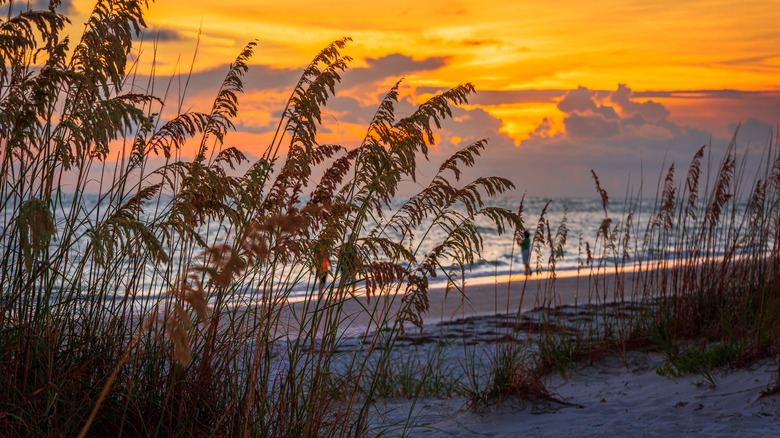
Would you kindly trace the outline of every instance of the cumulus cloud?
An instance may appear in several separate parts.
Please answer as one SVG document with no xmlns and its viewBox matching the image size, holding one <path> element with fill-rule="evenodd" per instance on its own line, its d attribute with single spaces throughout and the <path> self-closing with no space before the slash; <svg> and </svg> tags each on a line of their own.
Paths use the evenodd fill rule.
<svg viewBox="0 0 780 438">
<path fill-rule="evenodd" d="M 590 170 L 596 171 L 604 187 L 611 193 L 624 194 L 627 189 L 638 192 L 640 185 L 645 196 L 654 194 L 656 178 L 674 162 L 680 168 L 685 168 L 697 150 L 706 143 L 716 166 L 730 142 L 730 136 L 714 134 L 708 130 L 674 121 L 672 112 L 661 103 L 635 94 L 627 85 L 621 85 L 611 92 L 580 87 L 561 94 L 556 108 L 564 115 L 545 117 L 518 147 L 514 140 L 500 131 L 502 121 L 482 108 L 460 108 L 455 112 L 456 121 L 445 124 L 441 145 L 434 150 L 434 161 L 439 161 L 464 145 L 481 138 L 489 138 L 488 150 L 465 176 L 470 177 L 492 174 L 509 178 L 515 182 L 520 193 L 526 192 L 531 196 L 596 196 Z M 749 118 L 741 123 L 737 144 L 738 152 L 743 152 L 749 140 L 763 146 L 771 133 L 771 125 L 754 118 Z M 757 168 L 758 154 L 753 154 L 746 168 L 747 173 Z M 449 138 L 463 139 L 460 144 L 448 143 Z M 732 132 L 737 128 L 735 123 L 729 127 Z"/>
<path fill-rule="evenodd" d="M 557 104 L 558 109 L 566 113 L 578 112 L 583 113 L 590 111 L 594 111 L 599 107 L 594 103 L 595 92 L 583 87 L 579 87 L 575 90 L 569 91 L 561 101 Z"/>
<path fill-rule="evenodd" d="M 738 137 L 742 137 L 750 139 L 752 144 L 762 147 L 773 139 L 773 133 L 775 132 L 772 125 L 753 118 L 749 118 L 743 122 L 730 124 L 728 129 L 732 132 L 738 132 Z"/>
<path fill-rule="evenodd" d="M 668 120 L 670 113 L 662 104 L 651 100 L 641 101 L 636 100 L 631 89 L 621 83 L 615 91 L 591 90 L 585 87 L 579 87 L 566 93 L 558 103 L 557 108 L 566 115 L 563 120 L 564 128 L 564 136 L 570 139 L 584 140 L 602 140 L 608 138 L 629 140 L 634 137 L 654 139 L 667 139 L 678 135 L 683 131 L 680 127 Z M 537 138 L 532 135 L 529 139 L 523 142 L 533 141 Z"/>
<path fill-rule="evenodd" d="M 637 99 L 630 88 L 622 84 L 613 91 L 592 90 L 582 87 L 569 91 L 559 102 L 557 108 L 564 113 L 563 128 L 553 136 L 546 135 L 551 129 L 549 120 L 543 121 L 527 140 L 523 141 L 517 149 L 548 166 L 563 168 L 577 173 L 584 187 L 590 187 L 588 179 L 590 168 L 600 173 L 604 185 L 611 185 L 613 190 L 623 188 L 631 176 L 636 179 L 644 172 L 654 173 L 659 171 L 663 165 L 673 161 L 680 163 L 687 162 L 700 146 L 713 140 L 711 133 L 694 127 L 679 125 L 669 119 L 670 111 L 660 103 L 645 99 Z M 722 150 L 728 142 L 724 139 L 716 139 L 712 143 L 715 149 Z M 550 179 L 543 173 L 535 177 L 541 180 Z M 572 192 L 582 191 L 581 187 L 569 187 Z M 546 186 L 551 187 L 556 185 L 550 180 Z M 552 175 L 561 175 L 560 171 L 554 171 Z"/>
<path fill-rule="evenodd" d="M 669 116 L 670 112 L 661 104 L 651 100 L 642 102 L 634 102 L 632 94 L 632 90 L 628 88 L 625 84 L 619 84 L 618 89 L 610 95 L 611 102 L 620 108 L 623 115 L 630 117 L 640 117 L 651 122 L 657 122 Z"/>
<path fill-rule="evenodd" d="M 620 132 L 620 126 L 617 121 L 611 120 L 604 116 L 599 114 L 585 115 L 581 115 L 577 113 L 573 113 L 564 118 L 564 124 L 567 134 L 573 138 L 591 138 L 589 139 L 616 137 Z"/>
</svg>

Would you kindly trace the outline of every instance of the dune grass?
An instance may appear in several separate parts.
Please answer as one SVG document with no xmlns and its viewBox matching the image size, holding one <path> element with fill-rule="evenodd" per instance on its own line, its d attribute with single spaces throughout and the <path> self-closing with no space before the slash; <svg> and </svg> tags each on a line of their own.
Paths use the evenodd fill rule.
<svg viewBox="0 0 780 438">
<path fill-rule="evenodd" d="M 559 402 L 540 383 L 549 374 L 571 375 L 577 363 L 587 364 L 609 354 L 624 355 L 630 350 L 655 351 L 663 354 L 668 363 L 657 370 L 659 375 L 673 378 L 685 374 L 698 374 L 711 385 L 718 385 L 711 370 L 727 366 L 740 367 L 780 353 L 780 203 L 780 137 L 771 139 L 758 152 L 762 157 L 756 174 L 743 167 L 749 150 L 737 151 L 737 132 L 717 168 L 702 168 L 707 146 L 697 149 L 682 180 L 676 177 L 674 163 L 659 179 L 659 190 L 654 202 L 638 194 L 619 201 L 617 209 L 611 207 L 609 195 L 601 186 L 596 171 L 591 173 L 605 214 L 594 241 L 579 240 L 576 253 L 566 243 L 570 238 L 565 215 L 559 224 L 551 224 L 547 216 L 548 203 L 529 226 L 524 222 L 524 204 L 520 204 L 518 235 L 527 227 L 534 230 L 533 256 L 536 272 L 546 272 L 548 280 L 536 282 L 534 290 L 521 289 L 527 301 L 538 307 L 522 316 L 516 309 L 506 308 L 507 316 L 516 315 L 518 323 L 504 331 L 498 347 L 486 347 L 463 359 L 471 374 L 478 373 L 474 354 L 487 355 L 488 361 L 479 384 L 473 384 L 463 393 L 476 405 L 492 405 L 512 396 L 537 402 Z M 577 256 L 582 290 L 572 312 L 557 308 L 556 262 L 563 257 Z M 536 323 L 519 324 L 521 316 Z M 776 394 L 778 385 L 763 392 Z"/>
<path fill-rule="evenodd" d="M 771 139 L 757 152 L 762 157 L 756 174 L 745 169 L 747 149 L 737 152 L 737 131 L 719 165 L 714 168 L 702 168 L 707 147 L 703 146 L 695 153 L 683 179 L 676 177 L 674 164 L 661 176 L 656 200 L 650 203 L 639 195 L 625 197 L 615 215 L 607 192 L 601 187 L 597 174 L 593 172 L 596 191 L 603 204 L 604 217 L 593 242 L 578 242 L 579 271 L 588 278 L 583 285 L 588 294 L 576 304 L 589 313 L 588 317 L 567 323 L 565 313 L 547 311 L 556 304 L 555 279 L 555 260 L 566 255 L 561 245 L 567 238 L 566 218 L 556 227 L 550 225 L 544 208 L 539 216 L 534 237 L 537 270 L 548 270 L 551 279 L 531 293 L 541 305 L 535 312 L 541 323 L 532 328 L 536 361 L 529 366 L 538 378 L 553 371 L 566 375 L 574 362 L 587 362 L 604 355 L 638 349 L 662 352 L 669 362 L 658 374 L 673 376 L 694 372 L 715 385 L 710 372 L 713 367 L 746 365 L 758 359 L 777 355 L 780 350 L 780 239 L 780 137 Z"/>
<path fill-rule="evenodd" d="M 2 299 L 0 303 L 0 431 L 3 435 L 68 436 L 88 434 L 218 436 L 336 436 L 365 434 L 373 398 L 387 394 L 388 355 L 347 354 L 340 351 L 343 300 L 350 299 L 354 273 L 366 281 L 357 293 L 403 300 L 401 311 L 391 314 L 369 307 L 381 335 L 367 340 L 366 350 L 388 351 L 407 323 L 420 325 L 427 306 L 428 280 L 443 262 L 471 263 L 483 244 L 474 220 L 485 215 L 502 231 L 517 228 L 516 213 L 483 205 L 482 199 L 513 188 L 511 181 L 488 176 L 469 183 L 459 182 L 461 167 L 472 165 L 487 143 L 478 141 L 447 159 L 427 187 L 394 211 L 389 208 L 401 180 L 416 178 L 416 161 L 427 158 L 437 125 L 451 114 L 450 105 L 465 104 L 474 87 L 466 83 L 429 99 L 404 118 L 394 115 L 398 84 L 382 100 L 361 144 L 353 149 L 317 142 L 317 130 L 326 104 L 351 59 L 341 53 L 350 39 L 337 40 L 322 50 L 304 70 L 283 111 L 275 134 L 262 156 L 251 164 L 237 148 L 226 146 L 255 44 L 249 43 L 230 66 L 209 111 L 180 112 L 164 117 L 178 104 L 138 90 L 128 59 L 136 36 L 143 30 L 145 1 L 116 2 L 98 1 L 80 39 L 72 41 L 61 33 L 68 18 L 56 12 L 56 1 L 49 10 L 21 12 L 0 23 L 0 113 L 2 228 Z M 294 336 L 289 335 L 285 309 L 293 289 L 306 289 L 304 312 L 296 316 Z M 410 248 L 413 237 L 426 235 L 431 226 L 447 231 L 427 254 Z M 319 290 L 317 270 L 325 257 L 337 262 L 323 291 Z M 187 158 L 184 147 L 194 147 L 193 158 Z"/>
</svg>

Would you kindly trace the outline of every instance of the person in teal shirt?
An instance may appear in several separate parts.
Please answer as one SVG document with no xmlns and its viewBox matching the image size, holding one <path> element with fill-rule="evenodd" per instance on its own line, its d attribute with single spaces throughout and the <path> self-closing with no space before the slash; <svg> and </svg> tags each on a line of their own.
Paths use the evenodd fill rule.
<svg viewBox="0 0 780 438">
<path fill-rule="evenodd" d="M 521 243 L 522 256 L 525 267 L 525 272 L 526 276 L 531 275 L 532 272 L 530 266 L 530 254 L 531 244 L 530 233 L 527 229 L 524 232 L 524 237 Z"/>
</svg>

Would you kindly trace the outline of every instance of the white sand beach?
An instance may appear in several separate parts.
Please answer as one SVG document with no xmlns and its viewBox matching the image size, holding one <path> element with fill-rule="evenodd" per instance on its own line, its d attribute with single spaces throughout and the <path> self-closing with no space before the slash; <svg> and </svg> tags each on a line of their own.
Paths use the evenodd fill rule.
<svg viewBox="0 0 780 438">
<path fill-rule="evenodd" d="M 777 362 L 773 359 L 765 359 L 744 369 L 718 370 L 713 373 L 718 385 L 712 386 L 700 376 L 688 376 L 672 379 L 658 375 L 654 370 L 664 364 L 664 358 L 658 354 L 629 352 L 626 367 L 621 357 L 611 356 L 590 364 L 580 365 L 566 379 L 557 374 L 549 376 L 545 383 L 552 394 L 572 405 L 566 406 L 547 402 L 539 404 L 510 399 L 490 408 L 476 409 L 470 408 L 467 400 L 417 400 L 415 407 L 409 400 L 390 400 L 376 410 L 386 412 L 386 424 L 401 423 L 412 411 L 416 427 L 408 431 L 409 436 L 444 437 L 511 437 L 515 436 L 564 437 L 624 437 L 680 436 L 723 437 L 780 437 L 780 399 L 777 395 L 762 398 L 761 394 L 777 377 Z M 390 435 L 401 436 L 403 431 L 392 430 Z"/>
<path fill-rule="evenodd" d="M 430 310 L 423 316 L 426 324 L 485 315 L 521 313 L 539 307 L 569 306 L 586 303 L 597 304 L 612 302 L 616 300 L 635 301 L 639 298 L 634 293 L 634 284 L 651 274 L 626 271 L 621 273 L 607 272 L 594 275 L 589 283 L 588 275 L 577 276 L 575 272 L 559 274 L 553 279 L 544 274 L 537 274 L 527 277 L 520 275 L 509 277 L 467 279 L 464 284 L 448 288 L 442 283 L 432 285 L 428 292 Z M 371 312 L 384 312 L 391 315 L 397 313 L 402 304 L 401 295 L 366 298 L 364 289 L 358 288 L 353 297 L 342 302 L 344 319 L 342 325 L 348 335 L 356 335 L 375 328 L 372 324 Z M 294 331 L 295 322 L 306 309 L 304 302 L 291 303 L 291 311 L 287 318 L 287 325 Z"/>
<path fill-rule="evenodd" d="M 376 403 L 376 434 L 393 436 L 462 437 L 561 436 L 588 437 L 613 436 L 780 436 L 780 395 L 762 397 L 761 393 L 773 385 L 778 377 L 778 364 L 775 358 L 763 359 L 745 368 L 734 369 L 724 368 L 712 370 L 712 382 L 699 375 L 685 375 L 676 379 L 659 375 L 655 370 L 667 363 L 661 354 L 629 351 L 626 356 L 609 355 L 587 363 L 578 363 L 563 377 L 555 372 L 542 380 L 550 394 L 566 404 L 544 401 L 536 403 L 511 398 L 490 406 L 476 405 L 468 398 L 440 399 L 382 399 Z M 472 348 L 447 348 L 444 354 L 454 369 L 466 362 L 466 351 L 476 351 L 501 336 L 501 321 L 515 319 L 519 310 L 527 322 L 532 320 L 527 311 L 542 306 L 559 308 L 564 317 L 573 320 L 583 315 L 583 306 L 576 310 L 575 304 L 599 305 L 622 299 L 629 304 L 640 297 L 633 296 L 635 280 L 646 281 L 629 272 L 620 275 L 604 274 L 589 288 L 587 278 L 572 276 L 555 279 L 554 294 L 550 293 L 551 279 L 545 278 L 495 281 L 491 284 L 465 284 L 465 294 L 434 287 L 429 293 L 430 307 L 422 332 L 412 327 L 410 342 L 401 342 L 393 349 L 394 355 L 425 354 L 433 339 L 452 328 L 445 336 L 458 338 L 455 344 L 474 346 Z M 364 296 L 345 302 L 345 313 L 352 316 L 345 323 L 345 333 L 355 336 L 370 330 L 371 320 L 365 308 L 388 306 L 390 312 L 396 311 L 402 300 L 373 297 L 370 306 Z M 294 306 L 293 313 L 302 311 Z"/>
</svg>

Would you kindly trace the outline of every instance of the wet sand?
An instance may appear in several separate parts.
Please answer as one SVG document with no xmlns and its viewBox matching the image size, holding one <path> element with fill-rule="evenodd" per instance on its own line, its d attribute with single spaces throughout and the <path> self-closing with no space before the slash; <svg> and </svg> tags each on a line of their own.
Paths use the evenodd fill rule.
<svg viewBox="0 0 780 438">
<path fill-rule="evenodd" d="M 635 286 L 647 284 L 648 271 L 637 272 L 626 270 L 621 272 L 603 272 L 598 274 L 560 275 L 553 279 L 546 275 L 523 276 L 466 279 L 465 283 L 448 289 L 442 284 L 434 284 L 428 291 L 429 310 L 421 315 L 425 324 L 429 324 L 474 316 L 521 313 L 539 307 L 554 307 L 566 305 L 595 305 L 622 300 L 636 301 L 644 288 Z M 393 318 L 403 306 L 403 293 L 366 297 L 364 288 L 358 287 L 354 294 L 343 300 L 329 300 L 317 302 L 313 300 L 291 303 L 282 319 L 288 329 L 294 332 L 299 319 L 316 308 L 320 311 L 330 305 L 341 305 L 342 325 L 346 336 L 376 329 L 378 320 Z"/>
</svg>

